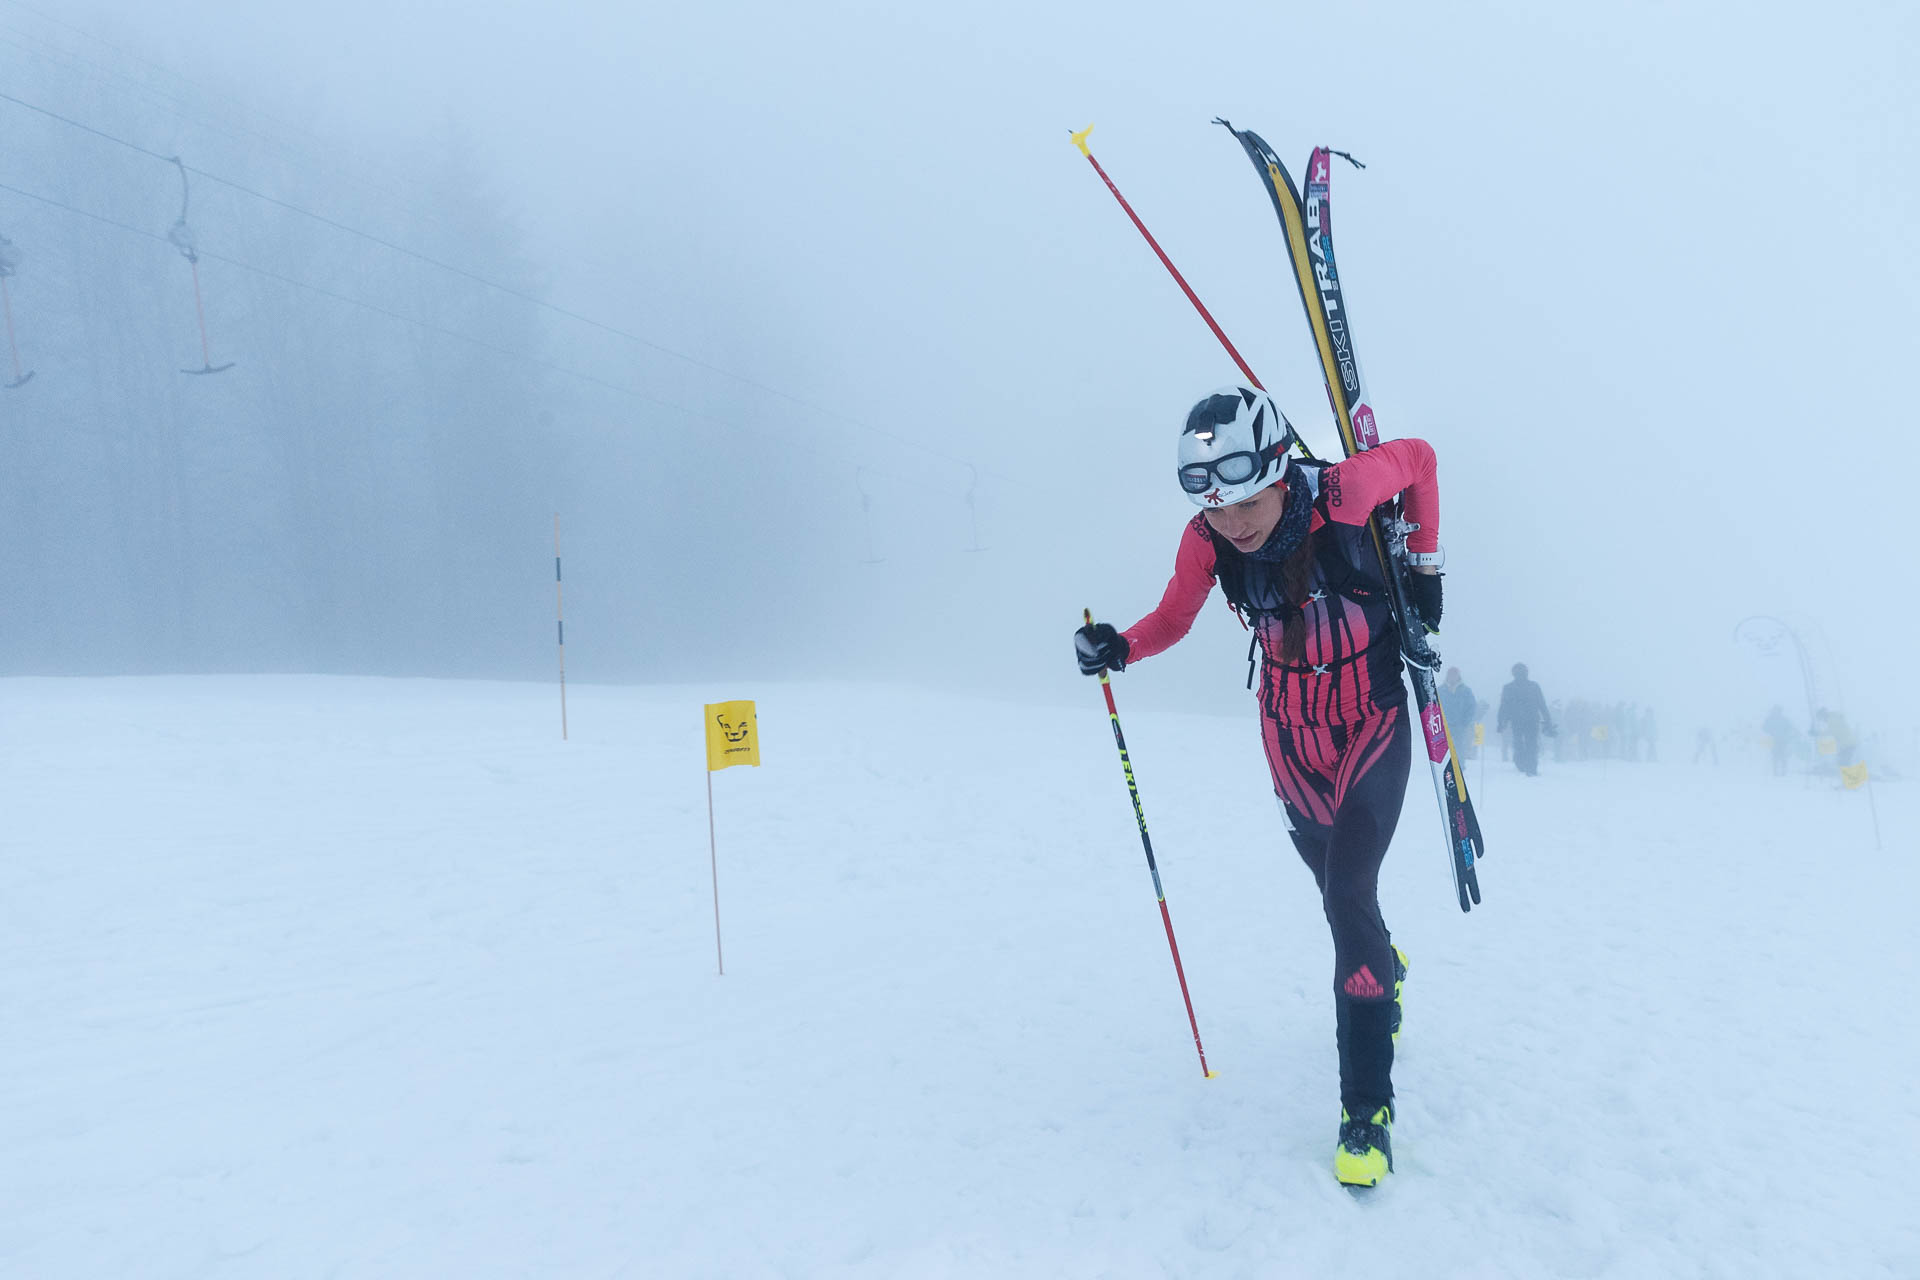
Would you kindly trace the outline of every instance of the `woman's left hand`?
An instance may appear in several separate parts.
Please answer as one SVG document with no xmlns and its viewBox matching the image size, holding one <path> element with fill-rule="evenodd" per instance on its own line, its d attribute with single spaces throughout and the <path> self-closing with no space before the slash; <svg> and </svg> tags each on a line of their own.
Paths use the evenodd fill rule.
<svg viewBox="0 0 1920 1280">
<path fill-rule="evenodd" d="M 1406 577 L 1406 594 L 1409 602 L 1428 632 L 1438 633 L 1443 606 L 1442 575 L 1438 570 L 1415 567 Z"/>
</svg>

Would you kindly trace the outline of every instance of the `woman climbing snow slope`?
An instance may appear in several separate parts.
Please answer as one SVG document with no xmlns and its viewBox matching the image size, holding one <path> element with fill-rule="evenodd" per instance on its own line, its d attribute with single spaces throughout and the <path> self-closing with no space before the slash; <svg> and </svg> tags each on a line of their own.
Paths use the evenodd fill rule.
<svg viewBox="0 0 1920 1280">
<path fill-rule="evenodd" d="M 1336 1177 L 1347 1185 L 1374 1186 L 1392 1169 L 1390 1133 L 1394 1112 L 1391 1070 L 1406 966 L 1381 917 L 1377 891 L 1379 871 L 1400 812 L 1411 761 L 1411 729 L 1396 624 L 1367 521 L 1375 508 L 1400 493 L 1409 534 L 1409 602 L 1431 626 L 1439 622 L 1438 496 L 1434 451 L 1420 439 L 1393 440 L 1331 465 L 1287 457 L 1296 436 L 1266 394 L 1256 388 L 1235 385 L 1206 396 L 1189 412 L 1178 444 L 1179 479 L 1200 511 L 1182 531 L 1172 578 L 1157 609 L 1123 632 L 1101 623 L 1075 633 L 1080 670 L 1092 676 L 1165 651 L 1186 634 L 1217 580 L 1234 611 L 1255 631 L 1262 653 L 1259 703 L 1266 756 L 1287 829 L 1321 894 L 1334 945 L 1334 989 L 1342 1113 L 1335 1158 Z"/>
</svg>

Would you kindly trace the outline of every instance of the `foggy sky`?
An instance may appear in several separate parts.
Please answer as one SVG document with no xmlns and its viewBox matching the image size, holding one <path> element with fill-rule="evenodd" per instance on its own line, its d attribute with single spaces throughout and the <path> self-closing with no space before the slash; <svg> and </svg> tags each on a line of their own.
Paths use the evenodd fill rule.
<svg viewBox="0 0 1920 1280">
<path fill-rule="evenodd" d="M 1636 697 L 1674 708 L 1669 734 L 1705 715 L 1746 714 L 1768 678 L 1732 646 L 1733 625 L 1752 613 L 1792 615 L 1831 648 L 1827 671 L 1856 721 L 1891 724 L 1920 712 L 1900 659 L 1915 623 L 1905 504 L 1916 459 L 1907 386 L 1920 310 L 1913 5 L 1784 6 L 1224 5 L 1176 18 L 1164 6 L 616 5 L 339 3 L 301 8 L 192 0 L 163 9 L 118 0 L 57 12 L 129 52 L 253 100 L 259 129 L 326 140 L 328 171 L 405 185 L 379 158 L 452 131 L 467 139 L 516 222 L 550 300 L 750 379 L 755 387 L 543 314 L 547 359 L 723 418 L 693 419 L 586 386 L 558 398 L 578 477 L 555 496 L 576 506 L 579 669 L 631 679 L 647 627 L 709 639 L 662 670 L 722 679 L 758 673 L 910 675 L 1072 695 L 1066 640 L 1083 603 L 1124 626 L 1158 600 L 1189 505 L 1171 475 L 1184 410 L 1235 371 L 1066 137 L 1092 121 L 1094 150 L 1318 453 L 1338 450 L 1271 205 L 1216 114 L 1262 133 L 1292 165 L 1324 142 L 1367 162 L 1332 178 L 1342 279 L 1383 434 L 1425 436 L 1439 450 L 1448 604 L 1442 649 L 1489 698 L 1514 660 L 1528 661 L 1550 696 Z M 1223 706 L 1241 687 L 1245 638 L 1216 602 L 1186 645 L 1125 677 L 1140 701 Z M 689 528 L 745 530 L 765 554 L 622 543 L 621 493 L 645 491 L 649 502 L 683 501 Z M 768 436 L 806 450 L 807 464 L 766 476 L 753 460 Z M 983 552 L 970 551 L 970 462 Z M 0 33 L 30 19 L 0 0 Z M 528 511 L 536 554 L 547 513 Z"/>
</svg>

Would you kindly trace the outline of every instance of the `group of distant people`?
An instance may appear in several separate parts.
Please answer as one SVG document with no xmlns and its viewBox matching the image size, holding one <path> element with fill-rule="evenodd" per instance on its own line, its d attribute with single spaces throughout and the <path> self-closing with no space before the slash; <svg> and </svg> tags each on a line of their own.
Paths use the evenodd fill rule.
<svg viewBox="0 0 1920 1280">
<path fill-rule="evenodd" d="M 1526 663 L 1514 664 L 1511 681 L 1502 688 L 1495 729 L 1501 740 L 1502 760 L 1511 759 L 1519 771 L 1528 776 L 1537 776 L 1541 736 L 1554 736 L 1558 731 L 1540 686 L 1530 679 Z M 1481 724 L 1489 705 L 1480 701 L 1463 679 L 1458 667 L 1450 667 L 1439 692 L 1443 712 L 1457 736 L 1467 725 Z M 1473 743 L 1464 750 L 1465 758 L 1475 758 L 1482 747 Z"/>
<path fill-rule="evenodd" d="M 1860 758 L 1859 742 L 1850 724 L 1840 712 L 1822 706 L 1816 710 L 1810 727 L 1804 734 L 1787 716 L 1782 708 L 1776 703 L 1760 725 L 1769 745 L 1772 775 L 1783 776 L 1788 772 L 1790 759 L 1796 748 L 1811 746 L 1820 754 L 1832 756 L 1836 765 L 1856 764 Z"/>
<path fill-rule="evenodd" d="M 1563 720 L 1566 732 L 1559 745 L 1556 759 L 1621 759 L 1629 761 L 1656 761 L 1658 756 L 1658 727 L 1653 707 L 1631 702 L 1617 702 L 1610 704 L 1576 698 L 1565 705 Z"/>
</svg>

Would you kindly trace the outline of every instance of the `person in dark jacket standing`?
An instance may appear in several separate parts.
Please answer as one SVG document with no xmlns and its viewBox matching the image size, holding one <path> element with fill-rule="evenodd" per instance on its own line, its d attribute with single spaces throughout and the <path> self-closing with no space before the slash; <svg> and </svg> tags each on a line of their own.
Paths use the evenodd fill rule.
<svg viewBox="0 0 1920 1280">
<path fill-rule="evenodd" d="M 1778 704 L 1771 708 L 1762 726 L 1763 732 L 1767 737 L 1770 750 L 1772 776 L 1785 776 L 1788 771 L 1789 754 L 1797 737 L 1795 727 Z"/>
<path fill-rule="evenodd" d="M 1498 729 L 1512 729 L 1513 758 L 1517 768 L 1526 776 L 1537 776 L 1539 737 L 1543 730 L 1550 735 L 1554 732 L 1547 705 L 1539 685 L 1528 678 L 1528 669 L 1524 663 L 1516 663 L 1512 669 L 1513 680 L 1503 687 L 1498 713 Z"/>
</svg>

